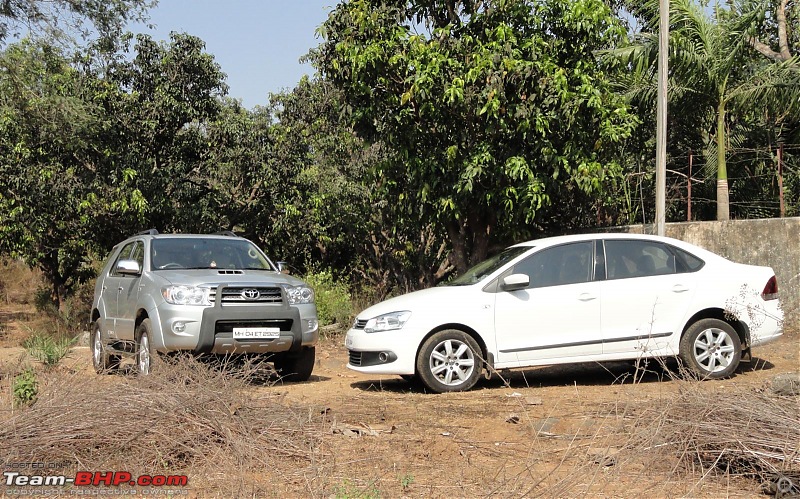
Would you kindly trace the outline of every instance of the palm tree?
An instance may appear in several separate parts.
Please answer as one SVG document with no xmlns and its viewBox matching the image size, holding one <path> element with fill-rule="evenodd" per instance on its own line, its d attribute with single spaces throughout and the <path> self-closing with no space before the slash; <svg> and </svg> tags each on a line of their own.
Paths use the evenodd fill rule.
<svg viewBox="0 0 800 499">
<path fill-rule="evenodd" d="M 756 35 L 757 20 L 764 11 L 751 3 L 731 2 L 724 7 L 718 5 L 712 13 L 690 0 L 670 0 L 669 104 L 673 122 L 686 115 L 696 115 L 699 107 L 705 111 L 707 134 L 714 139 L 710 145 L 709 166 L 715 167 L 717 175 L 717 220 L 726 220 L 730 218 L 726 156 L 728 114 L 762 107 L 785 106 L 788 111 L 796 111 L 800 106 L 800 67 L 796 57 L 765 58 L 757 57 L 756 49 L 766 56 L 764 48 Z M 634 104 L 654 106 L 656 64 L 658 49 L 659 0 L 647 0 L 643 3 L 629 2 L 628 10 L 644 24 L 642 30 L 632 36 L 631 45 L 608 52 L 623 61 L 630 70 L 621 82 L 628 97 Z M 759 6 L 766 8 L 766 1 L 762 0 Z M 780 50 L 785 53 L 783 42 Z"/>
</svg>

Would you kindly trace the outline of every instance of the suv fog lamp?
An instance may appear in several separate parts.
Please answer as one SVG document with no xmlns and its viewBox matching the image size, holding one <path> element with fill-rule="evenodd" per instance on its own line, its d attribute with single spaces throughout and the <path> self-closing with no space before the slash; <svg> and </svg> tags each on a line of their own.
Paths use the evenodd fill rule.
<svg viewBox="0 0 800 499">
<path fill-rule="evenodd" d="M 172 327 L 172 331 L 176 333 L 181 333 L 185 332 L 186 328 L 186 323 L 182 321 L 177 321 L 173 323 Z"/>
</svg>

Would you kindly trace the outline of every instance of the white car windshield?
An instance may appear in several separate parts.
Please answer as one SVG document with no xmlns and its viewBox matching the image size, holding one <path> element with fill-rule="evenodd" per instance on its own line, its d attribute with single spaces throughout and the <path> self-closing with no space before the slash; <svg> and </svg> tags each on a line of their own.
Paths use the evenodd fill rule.
<svg viewBox="0 0 800 499">
<path fill-rule="evenodd" d="M 211 269 L 260 270 L 276 270 L 258 248 L 248 240 L 236 238 L 185 238 L 166 238 L 154 239 L 151 246 L 152 254 L 152 266 L 154 270 L 187 269 Z"/>
<path fill-rule="evenodd" d="M 465 273 L 453 280 L 442 284 L 444 286 L 462 286 L 471 285 L 479 282 L 513 259 L 532 248 L 532 246 L 513 246 L 479 263 L 468 270 Z"/>
</svg>

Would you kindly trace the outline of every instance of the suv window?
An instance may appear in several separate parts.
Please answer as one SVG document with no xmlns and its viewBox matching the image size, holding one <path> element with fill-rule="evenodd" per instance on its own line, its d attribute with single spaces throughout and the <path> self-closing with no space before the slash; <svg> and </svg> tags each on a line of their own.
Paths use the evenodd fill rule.
<svg viewBox="0 0 800 499">
<path fill-rule="evenodd" d="M 625 240 L 606 240 L 604 244 L 606 257 L 608 279 L 618 279 L 671 274 L 676 273 L 676 264 L 674 255 L 667 246 L 659 242 L 653 241 Z"/>
<path fill-rule="evenodd" d="M 142 246 L 141 242 L 134 241 L 125 245 L 114 262 L 110 271 L 110 275 L 118 277 L 123 275 L 116 271 L 119 261 L 123 260 L 132 259 L 136 259 L 132 254 L 136 245 Z M 143 249 L 139 248 L 141 253 Z M 142 264 L 140 260 L 140 269 Z"/>
<path fill-rule="evenodd" d="M 231 269 L 274 270 L 274 268 L 259 249 L 248 240 L 235 238 L 160 238 L 152 240 L 151 247 L 151 261 L 153 270 L 186 269 L 206 269 L 210 268 Z"/>
<path fill-rule="evenodd" d="M 512 273 L 525 274 L 529 276 L 530 282 L 529 288 L 535 288 L 587 282 L 591 280 L 591 268 L 593 252 L 593 242 L 587 240 L 586 242 L 572 243 L 545 249 L 530 256 L 514 266 Z"/>
<path fill-rule="evenodd" d="M 143 269 L 144 259 L 144 245 L 142 241 L 137 241 L 131 253 L 130 258 L 138 263 L 140 269 Z"/>
</svg>

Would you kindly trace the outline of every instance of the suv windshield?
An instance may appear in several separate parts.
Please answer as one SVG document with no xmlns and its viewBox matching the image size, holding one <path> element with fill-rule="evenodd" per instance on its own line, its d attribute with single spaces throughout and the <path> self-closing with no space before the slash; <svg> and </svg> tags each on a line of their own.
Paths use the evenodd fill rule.
<svg viewBox="0 0 800 499">
<path fill-rule="evenodd" d="M 444 286 L 462 286 L 475 284 L 494 272 L 501 267 L 518 256 L 532 248 L 532 246 L 515 246 L 506 249 L 494 256 L 487 259 L 467 270 L 464 274 L 449 282 L 441 284 Z"/>
<path fill-rule="evenodd" d="M 269 261 L 255 245 L 245 239 L 223 238 L 161 238 L 152 240 L 151 251 L 152 266 L 154 270 L 183 269 L 206 269 L 210 268 L 252 270 L 276 270 Z"/>
</svg>

